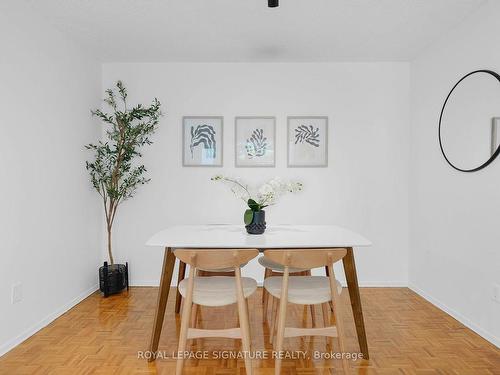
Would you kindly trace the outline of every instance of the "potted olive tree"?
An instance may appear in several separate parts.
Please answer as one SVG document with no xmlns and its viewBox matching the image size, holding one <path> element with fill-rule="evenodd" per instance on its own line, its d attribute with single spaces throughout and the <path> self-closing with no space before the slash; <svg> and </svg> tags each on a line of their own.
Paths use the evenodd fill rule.
<svg viewBox="0 0 500 375">
<path fill-rule="evenodd" d="M 117 293 L 128 287 L 128 264 L 115 264 L 112 249 L 112 229 L 117 210 L 121 203 L 133 196 L 139 186 L 149 182 L 149 178 L 145 177 L 146 167 L 137 162 L 141 155 L 140 150 L 143 146 L 151 144 L 150 136 L 155 132 L 161 114 L 159 101 L 155 98 L 149 108 L 139 104 L 129 108 L 127 104 L 127 91 L 122 82 L 118 81 L 116 85 L 116 91 L 108 88 L 104 102 L 112 111 L 108 113 L 98 109 L 91 111 L 92 115 L 98 117 L 106 127 L 105 140 L 99 141 L 95 144 L 89 144 L 84 147 L 93 152 L 93 161 L 86 161 L 86 168 L 90 175 L 91 183 L 102 199 L 106 223 L 107 247 L 109 262 L 104 262 L 104 266 L 99 269 L 100 290 L 106 295 Z"/>
</svg>

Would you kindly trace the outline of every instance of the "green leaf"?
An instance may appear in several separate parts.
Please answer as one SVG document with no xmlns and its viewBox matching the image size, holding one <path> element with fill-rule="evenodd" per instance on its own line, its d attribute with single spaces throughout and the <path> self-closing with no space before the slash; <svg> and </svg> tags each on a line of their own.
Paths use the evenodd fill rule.
<svg viewBox="0 0 500 375">
<path fill-rule="evenodd" d="M 256 212 L 261 210 L 261 206 L 254 200 L 249 198 L 247 203 L 249 207 L 252 211 Z"/>
<path fill-rule="evenodd" d="M 251 209 L 247 209 L 244 214 L 244 223 L 247 225 L 251 224 L 251 223 L 253 220 L 254 213 Z"/>
</svg>

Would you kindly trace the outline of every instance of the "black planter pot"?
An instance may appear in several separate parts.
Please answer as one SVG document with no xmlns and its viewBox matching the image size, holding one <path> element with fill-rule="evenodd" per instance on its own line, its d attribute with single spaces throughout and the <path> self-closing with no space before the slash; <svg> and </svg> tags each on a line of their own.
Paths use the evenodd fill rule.
<svg viewBox="0 0 500 375">
<path fill-rule="evenodd" d="M 100 291 L 104 293 L 104 297 L 121 292 L 124 288 L 129 289 L 128 274 L 128 261 L 125 265 L 123 264 L 117 264 L 109 265 L 105 261 L 103 266 L 99 268 L 99 279 Z"/>
<path fill-rule="evenodd" d="M 265 216 L 265 212 L 266 211 L 262 210 L 260 211 L 254 212 L 253 217 L 253 219 L 251 223 L 245 226 L 248 233 L 251 234 L 262 234 L 264 233 L 266 228 Z"/>
</svg>

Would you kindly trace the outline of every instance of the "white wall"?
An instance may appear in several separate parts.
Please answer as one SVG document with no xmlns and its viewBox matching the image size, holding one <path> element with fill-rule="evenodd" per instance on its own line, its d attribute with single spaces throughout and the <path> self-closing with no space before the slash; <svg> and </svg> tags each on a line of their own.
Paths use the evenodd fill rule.
<svg viewBox="0 0 500 375">
<path fill-rule="evenodd" d="M 100 136 L 99 125 L 90 118 L 89 109 L 100 105 L 100 64 L 55 30 L 51 29 L 16 2 L 5 2 L 0 5 L 0 106 L 1 110 L 0 163 L 1 176 L 0 191 L 0 355 L 49 322 L 97 287 L 97 267 L 101 259 L 101 215 L 98 198 L 91 190 L 84 168 L 85 152 L 82 146 Z M 11 285 L 22 282 L 23 301 L 11 305 Z"/>
<path fill-rule="evenodd" d="M 403 63 L 268 64 L 207 64 L 203 63 L 127 64 L 104 64 L 103 71 L 103 89 L 110 87 L 120 78 L 128 85 L 131 101 L 147 103 L 156 95 L 163 104 L 165 115 L 154 138 L 155 143 L 145 151 L 144 162 L 152 179 L 149 185 L 142 187 L 134 199 L 124 203 L 117 216 L 115 236 L 115 256 L 118 261 L 130 261 L 132 284 L 158 285 L 163 250 L 156 248 L 148 248 L 143 245 L 153 233 L 171 224 L 206 223 L 241 223 L 244 205 L 222 186 L 210 182 L 210 177 L 217 173 L 241 177 L 250 182 L 259 183 L 274 176 L 299 179 L 305 183 L 305 192 L 296 196 L 287 196 L 276 206 L 268 209 L 266 217 L 269 224 L 286 223 L 328 223 L 341 225 L 360 232 L 375 243 L 373 247 L 359 250 L 356 254 L 359 278 L 362 285 L 406 285 L 408 268 L 408 234 L 409 90 L 409 64 Z M 286 115 L 327 115 L 330 119 L 328 168 L 286 169 Z M 181 120 L 184 115 L 224 115 L 224 168 L 183 168 L 181 156 Z M 240 115 L 277 116 L 277 153 L 276 168 L 234 168 L 234 117 Z M 264 272 L 255 263 L 243 271 L 261 280 Z"/>
<path fill-rule="evenodd" d="M 412 112 L 410 182 L 411 241 L 410 280 L 412 287 L 424 296 L 493 342 L 500 346 L 500 305 L 492 300 L 494 283 L 500 284 L 500 238 L 498 208 L 500 204 L 500 160 L 480 172 L 469 174 L 457 172 L 447 165 L 440 152 L 437 135 L 438 119 L 442 104 L 448 92 L 456 81 L 467 72 L 481 68 L 487 68 L 500 72 L 500 34 L 498 30 L 498 16 L 500 12 L 500 2 L 491 1 L 439 42 L 424 52 L 411 66 L 412 99 L 411 104 Z"/>
<path fill-rule="evenodd" d="M 257 64 L 105 64 L 102 68 L 95 58 L 14 2 L 0 4 L 0 80 L 0 102 L 2 106 L 0 157 L 2 180 L 0 187 L 0 224 L 2 240 L 0 251 L 0 355 L 96 288 L 96 269 L 102 258 L 102 211 L 95 192 L 91 191 L 83 165 L 87 155 L 81 146 L 100 136 L 99 126 L 89 118 L 89 109 L 98 106 L 102 91 L 120 78 L 128 85 L 131 101 L 148 103 L 155 95 L 162 101 L 166 115 L 144 159 L 153 182 L 139 190 L 137 197 L 121 207 L 115 227 L 115 259 L 130 262 L 132 284 L 158 284 L 162 253 L 161 249 L 146 248 L 143 244 L 152 233 L 173 223 L 240 223 L 244 206 L 222 187 L 208 181 L 215 172 L 239 177 L 258 183 L 275 175 L 303 180 L 306 188 L 302 195 L 285 197 L 280 204 L 267 210 L 268 223 L 335 223 L 360 232 L 373 241 L 374 247 L 356 251 L 359 278 L 362 285 L 406 285 L 409 279 L 414 289 L 498 345 L 500 334 L 500 305 L 492 301 L 492 285 L 500 282 L 500 258 L 496 208 L 499 204 L 500 161 L 475 174 L 461 174 L 451 169 L 441 157 L 437 142 L 437 119 L 442 101 L 457 78 L 475 68 L 489 68 L 500 71 L 498 20 L 500 3 L 491 2 L 411 63 L 411 101 L 409 63 Z M 328 115 L 330 119 L 329 167 L 325 169 L 286 169 L 286 115 Z M 277 167 L 270 169 L 234 169 L 234 117 L 240 115 L 271 115 L 277 117 Z M 185 115 L 224 115 L 224 168 L 181 168 L 181 117 Z M 10 304 L 12 283 L 23 283 L 23 302 Z M 244 271 L 261 280 L 263 271 L 254 263 Z"/>
</svg>

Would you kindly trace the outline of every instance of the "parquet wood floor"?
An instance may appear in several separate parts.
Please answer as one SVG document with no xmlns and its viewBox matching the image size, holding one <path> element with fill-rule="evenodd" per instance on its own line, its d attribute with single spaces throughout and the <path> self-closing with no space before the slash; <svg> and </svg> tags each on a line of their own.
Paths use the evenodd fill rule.
<svg viewBox="0 0 500 375">
<path fill-rule="evenodd" d="M 0 358 L 0 375 L 43 374 L 174 374 L 175 360 L 160 358 L 151 363 L 138 357 L 138 351 L 146 351 L 150 337 L 157 296 L 157 288 L 137 288 L 105 299 L 95 293 L 7 354 Z M 500 350 L 449 316 L 406 288 L 361 288 L 361 293 L 371 359 L 350 362 L 351 373 L 360 375 L 383 374 L 412 374 L 479 375 L 500 374 Z M 285 349 L 291 351 L 308 351 L 308 358 L 288 359 L 283 360 L 283 375 L 301 375 L 341 373 L 339 360 L 309 358 L 315 351 L 324 352 L 336 349 L 327 349 L 325 337 L 285 339 Z M 186 362 L 185 375 L 244 375 L 243 359 L 191 359 Z M 269 327 L 262 321 L 261 288 L 249 300 L 253 350 L 270 350 L 268 342 Z M 200 308 L 199 326 L 214 328 L 236 327 L 237 317 L 235 306 L 220 308 Z M 162 354 L 171 356 L 176 350 L 179 319 L 174 313 L 175 298 L 170 298 L 159 348 Z M 239 342 L 231 339 L 199 339 L 191 343 L 191 350 L 222 351 L 234 351 L 240 348 Z M 344 316 L 348 352 L 358 352 L 353 316 Z M 299 306 L 289 308 L 288 322 L 299 325 L 311 324 L 309 313 Z M 273 375 L 273 359 L 262 360 L 256 359 L 252 363 L 256 375 Z M 316 321 L 321 322 L 321 309 L 317 308 Z M 348 293 L 342 293 L 343 300 L 348 304 Z"/>
</svg>

